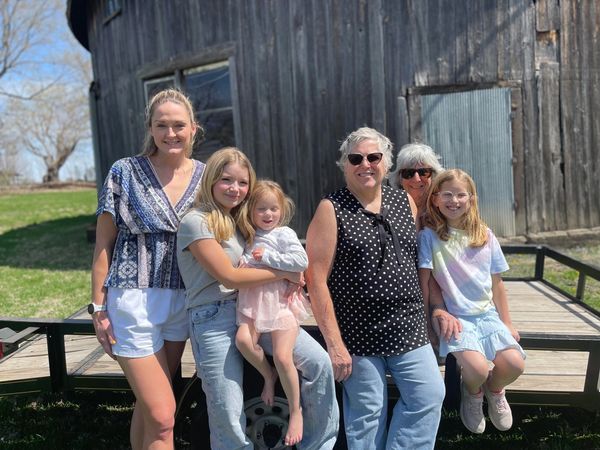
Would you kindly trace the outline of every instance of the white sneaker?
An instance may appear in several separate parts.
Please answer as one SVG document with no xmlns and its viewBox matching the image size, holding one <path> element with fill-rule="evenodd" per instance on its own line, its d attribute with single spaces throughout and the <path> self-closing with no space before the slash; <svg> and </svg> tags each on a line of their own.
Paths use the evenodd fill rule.
<svg viewBox="0 0 600 450">
<path fill-rule="evenodd" d="M 481 392 L 475 395 L 470 394 L 463 383 L 461 381 L 461 393 L 460 416 L 463 423 L 468 430 L 474 433 L 480 434 L 484 432 L 486 423 L 482 408 L 484 394 Z"/>
<path fill-rule="evenodd" d="M 504 389 L 499 393 L 495 393 L 489 390 L 486 382 L 484 385 L 484 391 L 488 405 L 488 413 L 491 421 L 496 428 L 501 431 L 506 431 L 512 427 L 513 421 L 511 409 L 506 399 Z"/>
</svg>

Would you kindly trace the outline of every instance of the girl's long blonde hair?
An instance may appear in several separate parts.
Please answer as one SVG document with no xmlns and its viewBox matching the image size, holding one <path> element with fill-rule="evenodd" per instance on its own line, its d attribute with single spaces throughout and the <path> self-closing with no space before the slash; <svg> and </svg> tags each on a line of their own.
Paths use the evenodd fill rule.
<svg viewBox="0 0 600 450">
<path fill-rule="evenodd" d="M 486 243 L 488 235 L 487 230 L 487 226 L 480 216 L 478 209 L 476 186 L 471 177 L 465 172 L 459 169 L 450 169 L 442 172 L 433 179 L 430 186 L 427 197 L 427 208 L 428 218 L 427 225 L 434 230 L 441 240 L 447 241 L 450 236 L 446 217 L 440 211 L 433 203 L 434 196 L 440 192 L 441 186 L 444 182 L 455 180 L 463 182 L 467 185 L 468 191 L 471 195 L 469 199 L 470 207 L 466 214 L 461 217 L 461 228 L 466 232 L 469 239 L 469 245 L 472 247 L 480 247 Z"/>
<path fill-rule="evenodd" d="M 274 194 L 277 199 L 281 212 L 280 220 L 277 226 L 285 226 L 289 224 L 294 214 L 295 208 L 294 202 L 286 195 L 279 184 L 271 180 L 263 179 L 258 180 L 249 201 L 245 216 L 240 218 L 238 226 L 246 238 L 248 244 L 251 245 L 253 244 L 256 232 L 256 224 L 252 221 L 253 212 L 261 197 L 268 193 Z"/>
<path fill-rule="evenodd" d="M 256 183 L 256 177 L 254 169 L 245 154 L 235 147 L 225 147 L 212 154 L 206 163 L 201 182 L 201 188 L 195 203 L 198 208 L 207 214 L 207 221 L 209 229 L 214 233 L 216 241 L 220 243 L 234 236 L 236 225 L 247 240 L 247 229 L 239 224 L 244 222 L 242 218 L 247 216 L 246 209 Z M 213 187 L 219 180 L 226 166 L 232 163 L 236 163 L 248 170 L 249 178 L 248 192 L 245 199 L 228 213 L 214 200 Z"/>
</svg>

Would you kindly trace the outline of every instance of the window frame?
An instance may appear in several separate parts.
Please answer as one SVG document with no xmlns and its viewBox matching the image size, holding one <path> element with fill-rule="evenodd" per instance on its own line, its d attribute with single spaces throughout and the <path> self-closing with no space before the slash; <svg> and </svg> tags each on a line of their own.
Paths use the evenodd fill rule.
<svg viewBox="0 0 600 450">
<path fill-rule="evenodd" d="M 111 21 L 116 17 L 121 14 L 123 8 L 123 4 L 122 0 L 107 0 L 105 4 L 105 12 L 106 14 L 102 22 L 104 26 Z M 111 5 L 113 6 L 111 9 Z"/>
<path fill-rule="evenodd" d="M 237 81 L 237 70 L 235 54 L 236 44 L 232 42 L 226 42 L 216 46 L 210 47 L 194 53 L 185 53 L 165 62 L 157 61 L 146 64 L 137 72 L 137 77 L 140 82 L 140 94 L 143 100 L 143 106 L 147 106 L 148 99 L 146 86 L 148 82 L 173 77 L 175 87 L 180 89 L 184 88 L 185 71 L 218 64 L 227 64 L 229 71 L 233 122 L 234 140 L 237 147 L 244 148 L 242 138 L 240 108 Z"/>
</svg>

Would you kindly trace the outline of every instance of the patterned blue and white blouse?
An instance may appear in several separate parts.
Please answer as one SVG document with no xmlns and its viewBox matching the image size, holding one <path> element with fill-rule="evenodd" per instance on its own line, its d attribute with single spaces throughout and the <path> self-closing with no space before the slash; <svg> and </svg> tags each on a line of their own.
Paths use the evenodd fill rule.
<svg viewBox="0 0 600 450">
<path fill-rule="evenodd" d="M 166 195 L 150 161 L 147 156 L 134 156 L 116 161 L 111 168 L 99 196 L 97 216 L 107 212 L 111 214 L 118 230 L 110 267 L 104 286 L 122 288 L 154 288 L 183 289 L 184 285 L 179 272 L 176 256 L 176 234 L 181 218 L 191 208 L 200 188 L 200 180 L 205 166 L 201 161 L 193 160 L 194 169 L 189 185 L 176 205 L 172 205 Z"/>
</svg>

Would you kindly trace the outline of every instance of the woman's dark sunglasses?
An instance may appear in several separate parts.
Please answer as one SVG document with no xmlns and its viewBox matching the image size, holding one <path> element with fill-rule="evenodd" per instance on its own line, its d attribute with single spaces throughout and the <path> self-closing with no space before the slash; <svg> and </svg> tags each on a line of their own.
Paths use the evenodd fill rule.
<svg viewBox="0 0 600 450">
<path fill-rule="evenodd" d="M 427 179 L 431 177 L 434 171 L 430 168 L 420 168 L 418 169 L 401 169 L 400 172 L 402 178 L 406 179 L 410 179 L 414 177 L 415 173 L 418 173 L 421 178 L 425 178 Z"/>
<path fill-rule="evenodd" d="M 381 161 L 383 155 L 380 151 L 376 153 L 372 153 L 365 155 L 360 154 L 356 153 L 351 153 L 347 155 L 348 160 L 352 165 L 356 166 L 361 164 L 365 157 L 369 163 L 372 164 L 374 163 L 377 164 Z"/>
</svg>

